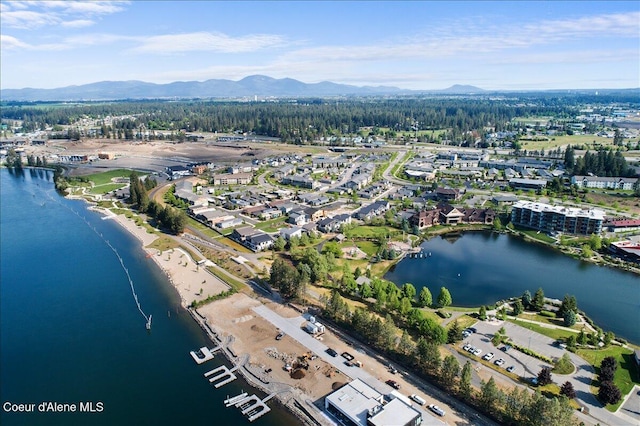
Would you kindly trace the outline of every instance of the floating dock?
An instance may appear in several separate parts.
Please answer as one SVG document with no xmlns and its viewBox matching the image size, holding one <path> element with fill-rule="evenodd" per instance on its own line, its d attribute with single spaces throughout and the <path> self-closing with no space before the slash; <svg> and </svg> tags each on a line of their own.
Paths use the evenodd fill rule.
<svg viewBox="0 0 640 426">
<path fill-rule="evenodd" d="M 205 373 L 204 376 L 205 378 L 209 378 L 209 382 L 214 384 L 214 388 L 218 388 L 236 379 L 237 377 L 233 372 L 238 368 L 236 367 L 229 369 L 225 366 L 221 366 Z"/>
<path fill-rule="evenodd" d="M 197 364 L 201 364 L 214 358 L 214 353 L 221 348 L 217 346 L 214 348 L 210 349 L 206 347 L 202 347 L 197 351 L 191 351 L 190 354 L 194 360 Z"/>
<path fill-rule="evenodd" d="M 234 397 L 229 398 L 229 397 L 225 400 L 224 401 L 225 407 L 229 407 L 243 400 L 248 396 L 248 392 L 244 392 Z"/>
<path fill-rule="evenodd" d="M 263 401 L 255 394 L 250 396 L 246 396 L 236 401 L 235 404 L 230 404 L 226 406 L 235 405 L 235 407 L 240 409 L 242 414 L 248 417 L 248 421 L 252 422 L 267 413 L 272 409 L 266 405 L 266 401 L 272 398 L 275 394 L 268 395 Z M 234 397 L 233 399 L 238 398 Z M 240 397 L 241 395 L 237 396 Z"/>
</svg>

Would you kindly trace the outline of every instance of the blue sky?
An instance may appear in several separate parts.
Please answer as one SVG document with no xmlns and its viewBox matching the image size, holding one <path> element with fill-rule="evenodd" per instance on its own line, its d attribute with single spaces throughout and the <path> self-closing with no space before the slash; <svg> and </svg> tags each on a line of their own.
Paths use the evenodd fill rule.
<svg viewBox="0 0 640 426">
<path fill-rule="evenodd" d="M 468 84 L 491 90 L 524 90 L 640 87 L 640 1 L 538 1 L 491 2 L 413 1 L 406 2 L 286 1 L 221 2 L 201 1 L 0 1 L 0 88 L 52 88 L 109 80 L 137 80 L 158 83 L 219 78 L 235 80 L 260 73 L 276 78 L 292 78 L 309 83 L 325 81 L 357 85 L 384 85 L 410 89 L 442 89 L 455 84 Z"/>
</svg>

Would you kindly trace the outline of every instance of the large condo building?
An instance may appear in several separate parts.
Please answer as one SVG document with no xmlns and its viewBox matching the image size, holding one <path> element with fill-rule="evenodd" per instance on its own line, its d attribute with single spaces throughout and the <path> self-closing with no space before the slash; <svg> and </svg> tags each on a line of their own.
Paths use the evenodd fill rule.
<svg viewBox="0 0 640 426">
<path fill-rule="evenodd" d="M 511 214 L 511 222 L 515 225 L 536 229 L 548 233 L 559 232 L 573 234 L 580 234 L 587 235 L 601 232 L 604 219 L 604 211 L 596 209 L 592 209 L 586 210 L 561 206 L 554 206 L 538 202 L 518 201 L 513 206 Z"/>
</svg>

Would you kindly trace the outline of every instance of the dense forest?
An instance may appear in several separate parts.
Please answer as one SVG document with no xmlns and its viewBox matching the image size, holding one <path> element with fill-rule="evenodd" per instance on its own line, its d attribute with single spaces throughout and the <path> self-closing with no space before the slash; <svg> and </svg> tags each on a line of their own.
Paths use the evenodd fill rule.
<svg viewBox="0 0 640 426">
<path fill-rule="evenodd" d="M 360 134 L 364 136 L 374 135 L 393 139 L 398 133 L 423 131 L 420 136 L 426 142 L 444 136 L 428 130 L 446 129 L 445 138 L 461 142 L 478 136 L 478 131 L 487 128 L 497 131 L 518 129 L 519 123 L 512 122 L 515 117 L 550 117 L 555 120 L 568 120 L 577 115 L 587 101 L 592 109 L 605 111 L 615 102 L 625 109 L 638 102 L 635 98 L 613 100 L 608 97 L 580 96 L 530 96 L 498 99 L 481 97 L 383 98 L 282 100 L 271 102 L 169 101 L 131 101 L 100 103 L 55 104 L 3 103 L 1 110 L 3 120 L 22 120 L 24 132 L 54 127 L 75 125 L 82 117 L 97 121 L 96 136 L 120 139 L 135 139 L 143 130 L 152 134 L 170 132 L 176 136 L 191 132 L 239 132 L 280 138 L 285 142 L 304 144 L 323 137 Z M 361 128 L 370 128 L 364 135 Z"/>
</svg>

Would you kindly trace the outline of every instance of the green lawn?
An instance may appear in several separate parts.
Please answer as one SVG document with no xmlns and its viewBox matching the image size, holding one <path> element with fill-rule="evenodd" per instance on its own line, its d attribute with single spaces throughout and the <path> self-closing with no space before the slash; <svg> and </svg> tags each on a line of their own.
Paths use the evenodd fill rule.
<svg viewBox="0 0 640 426">
<path fill-rule="evenodd" d="M 360 225 L 348 230 L 345 235 L 349 238 L 377 238 L 381 236 L 385 237 L 390 234 L 400 232 L 397 229 L 386 226 L 380 226 Z"/>
<path fill-rule="evenodd" d="M 107 184 L 102 184 L 98 186 L 93 187 L 89 192 L 92 194 L 106 194 L 112 191 L 122 188 L 126 186 L 125 184 L 109 183 Z"/>
<path fill-rule="evenodd" d="M 211 228 L 188 216 L 187 217 L 187 223 L 186 221 L 187 226 L 192 228 L 200 232 L 209 237 L 214 238 L 219 236 L 219 233 L 215 231 Z"/>
<path fill-rule="evenodd" d="M 547 328 L 537 324 L 511 319 L 507 320 L 524 328 L 531 330 L 535 332 L 553 339 L 565 339 L 572 335 L 577 335 L 574 333 L 563 329 Z"/>
<path fill-rule="evenodd" d="M 270 220 L 265 221 L 261 221 L 255 224 L 255 228 L 263 231 L 269 233 L 276 232 L 287 225 L 285 223 L 287 217 L 283 216 L 281 217 Z"/>
<path fill-rule="evenodd" d="M 556 242 L 555 239 L 542 232 L 530 229 L 516 227 L 516 230 L 521 233 L 534 240 L 537 240 L 542 242 L 551 244 Z"/>
<path fill-rule="evenodd" d="M 111 183 L 113 178 L 121 177 L 128 179 L 133 170 L 121 169 L 116 169 L 118 170 L 113 170 L 105 172 L 98 173 L 84 176 L 91 181 L 96 185 L 100 185 L 104 184 Z"/>
<path fill-rule="evenodd" d="M 373 256 L 377 253 L 378 247 L 377 243 L 373 241 L 355 241 L 355 245 L 369 256 Z M 338 244 L 342 248 L 346 248 L 353 247 L 354 243 L 348 241 Z"/>
<path fill-rule="evenodd" d="M 621 392 L 624 398 L 633 388 L 635 384 L 640 384 L 640 376 L 637 365 L 635 363 L 633 350 L 613 345 L 607 348 L 598 350 L 578 349 L 577 354 L 586 360 L 592 365 L 596 367 L 596 373 L 603 359 L 608 356 L 613 356 L 618 362 L 618 367 L 614 376 L 614 382 Z M 606 406 L 608 410 L 613 412 L 617 410 L 621 404 L 621 401 L 618 404 Z"/>
</svg>

